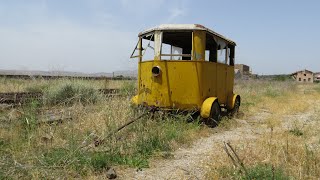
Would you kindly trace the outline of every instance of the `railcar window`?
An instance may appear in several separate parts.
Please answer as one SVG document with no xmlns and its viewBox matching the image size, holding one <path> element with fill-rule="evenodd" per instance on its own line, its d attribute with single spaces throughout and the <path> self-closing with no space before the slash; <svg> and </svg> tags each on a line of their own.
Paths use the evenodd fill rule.
<svg viewBox="0 0 320 180">
<path fill-rule="evenodd" d="M 205 60 L 208 61 L 213 62 L 217 62 L 234 66 L 234 55 L 235 51 L 234 50 L 234 46 L 229 44 L 224 40 L 211 34 L 207 33 L 206 36 L 206 43 Z"/>
<path fill-rule="evenodd" d="M 213 36 L 208 33 L 206 35 L 206 43 L 205 60 L 208 61 L 213 62 L 217 62 L 217 43 L 215 41 Z"/>
<path fill-rule="evenodd" d="M 227 47 L 226 50 L 226 59 L 225 64 L 231 65 L 230 64 L 230 48 Z"/>
<path fill-rule="evenodd" d="M 163 32 L 162 38 L 161 59 L 164 60 L 191 60 L 192 40 L 192 32 L 187 32 L 183 31 L 179 32 L 180 31 L 176 31 L 172 32 Z"/>
<path fill-rule="evenodd" d="M 150 34 L 145 36 L 142 38 L 142 49 L 143 47 L 142 56 L 142 61 L 153 60 L 155 55 L 155 51 L 154 38 L 154 34 Z"/>
<path fill-rule="evenodd" d="M 218 55 L 217 61 L 220 63 L 221 63 L 225 64 L 226 56 L 226 49 L 219 49 L 217 53 Z"/>
<path fill-rule="evenodd" d="M 143 61 L 150 60 L 153 60 L 155 55 L 155 50 L 154 37 L 154 33 L 143 36 L 139 41 L 138 41 L 136 46 L 130 58 L 133 58 L 140 57 L 139 53 L 141 49 L 142 62 Z M 139 50 L 139 46 L 140 42 L 142 47 Z"/>
<path fill-rule="evenodd" d="M 210 58 L 210 50 L 206 50 L 205 53 L 205 61 L 211 61 L 209 60 Z"/>
</svg>

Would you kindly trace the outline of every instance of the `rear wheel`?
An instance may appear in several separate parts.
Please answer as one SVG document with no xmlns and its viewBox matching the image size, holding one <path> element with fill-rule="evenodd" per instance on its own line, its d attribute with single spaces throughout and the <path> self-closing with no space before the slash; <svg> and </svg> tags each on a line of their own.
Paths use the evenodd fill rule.
<svg viewBox="0 0 320 180">
<path fill-rule="evenodd" d="M 214 101 L 211 107 L 210 116 L 207 120 L 208 125 L 212 127 L 213 127 L 217 126 L 219 121 L 220 121 L 221 115 L 221 109 L 219 103 L 216 101 Z"/>
<path fill-rule="evenodd" d="M 238 115 L 240 106 L 240 97 L 238 96 L 235 101 L 233 109 L 230 110 L 230 116 L 232 117 L 236 117 Z"/>
</svg>

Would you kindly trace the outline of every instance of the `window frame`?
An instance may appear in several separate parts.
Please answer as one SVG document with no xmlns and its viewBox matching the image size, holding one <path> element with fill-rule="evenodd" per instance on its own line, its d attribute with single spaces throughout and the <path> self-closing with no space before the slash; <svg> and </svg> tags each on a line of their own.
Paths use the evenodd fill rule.
<svg viewBox="0 0 320 180">
<path fill-rule="evenodd" d="M 191 30 L 165 30 L 161 31 L 161 37 L 160 54 L 160 60 L 166 60 L 164 61 L 173 60 L 172 57 L 181 57 L 181 59 L 181 60 L 176 60 L 174 61 L 179 61 L 183 60 L 182 56 L 183 57 L 187 57 L 191 59 L 189 60 L 193 60 L 192 51 L 193 53 L 193 31 Z M 168 44 L 163 42 L 164 36 L 165 33 L 169 33 L 172 32 L 187 32 L 191 33 L 191 37 L 190 41 L 191 45 L 191 50 L 190 54 L 183 54 L 183 50 L 182 49 L 182 54 L 173 54 L 173 47 L 175 47 L 179 48 L 184 49 L 183 47 L 175 46 L 171 44 Z M 163 48 L 162 50 L 163 44 L 169 45 L 170 47 L 170 54 L 163 54 Z M 170 57 L 170 59 L 164 59 L 161 57 Z"/>
</svg>

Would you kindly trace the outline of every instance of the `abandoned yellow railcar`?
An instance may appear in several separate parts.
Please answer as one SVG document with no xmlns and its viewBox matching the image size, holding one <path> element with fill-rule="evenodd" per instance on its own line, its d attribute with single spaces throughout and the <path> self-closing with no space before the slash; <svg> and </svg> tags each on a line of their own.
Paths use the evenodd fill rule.
<svg viewBox="0 0 320 180">
<path fill-rule="evenodd" d="M 131 58 L 139 58 L 138 67 L 138 93 L 132 100 L 134 104 L 138 105 L 156 107 L 164 109 L 198 110 L 203 118 L 218 120 L 222 107 L 232 112 L 238 111 L 240 104 L 240 96 L 233 93 L 234 79 L 234 65 L 235 49 L 236 43 L 213 31 L 201 25 L 195 24 L 166 24 L 144 31 L 139 34 L 139 40 Z"/>
</svg>

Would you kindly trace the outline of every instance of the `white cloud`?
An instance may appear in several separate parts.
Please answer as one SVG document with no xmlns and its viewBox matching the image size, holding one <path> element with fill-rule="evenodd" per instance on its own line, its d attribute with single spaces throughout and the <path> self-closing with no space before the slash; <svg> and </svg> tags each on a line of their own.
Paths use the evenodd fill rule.
<svg viewBox="0 0 320 180">
<path fill-rule="evenodd" d="M 178 19 L 180 17 L 186 14 L 185 13 L 186 10 L 181 8 L 172 8 L 174 9 L 170 9 L 169 12 L 170 14 L 167 20 L 168 23 L 171 23 Z"/>
</svg>

